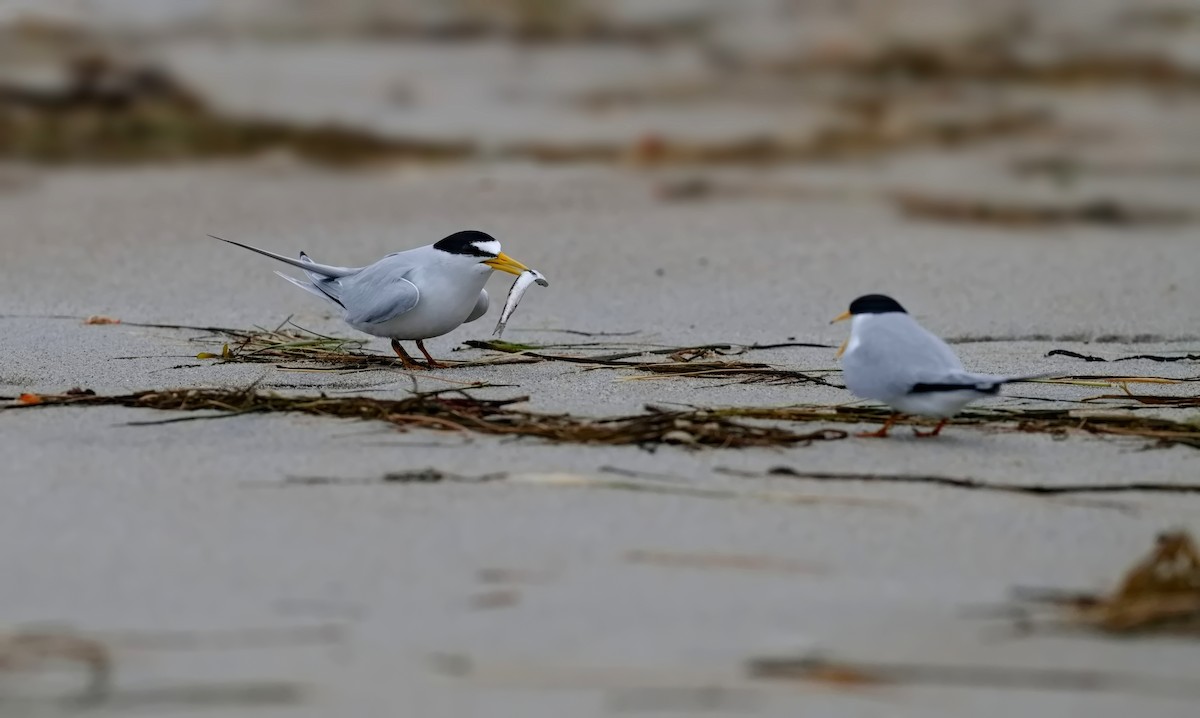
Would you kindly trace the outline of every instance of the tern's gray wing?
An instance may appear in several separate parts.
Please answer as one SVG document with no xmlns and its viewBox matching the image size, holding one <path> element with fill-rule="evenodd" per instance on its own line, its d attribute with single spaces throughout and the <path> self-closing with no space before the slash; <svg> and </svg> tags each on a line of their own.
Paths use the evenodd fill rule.
<svg viewBox="0 0 1200 718">
<path fill-rule="evenodd" d="M 395 273 L 365 272 L 335 281 L 339 284 L 338 299 L 346 309 L 345 320 L 352 324 L 377 324 L 389 321 L 413 309 L 419 301 L 420 291 L 416 285 L 403 276 Z"/>
<path fill-rule="evenodd" d="M 925 384 L 956 383 L 968 377 L 956 355 L 941 339 L 926 330 L 907 314 L 877 315 L 861 333 L 857 346 L 842 358 L 848 387 L 857 395 L 873 399 L 884 400 L 909 393 L 918 385 Z"/>
<path fill-rule="evenodd" d="M 474 321 L 486 314 L 490 304 L 489 296 L 485 288 L 480 293 L 476 303 L 471 313 L 465 321 L 467 323 Z"/>
</svg>

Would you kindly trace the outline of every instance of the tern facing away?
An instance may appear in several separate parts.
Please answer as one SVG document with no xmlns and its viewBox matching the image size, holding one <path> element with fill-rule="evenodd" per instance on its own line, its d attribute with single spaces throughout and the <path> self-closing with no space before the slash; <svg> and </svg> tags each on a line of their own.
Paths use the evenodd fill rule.
<svg viewBox="0 0 1200 718">
<path fill-rule="evenodd" d="M 918 437 L 937 436 L 949 419 L 970 402 L 997 394 L 1004 383 L 1035 377 L 1007 377 L 967 372 L 954 352 L 944 341 L 924 328 L 895 300 L 885 295 L 874 294 L 857 297 L 847 310 L 830 323 L 851 319 L 851 335 L 839 348 L 837 356 L 841 358 L 846 386 L 857 397 L 883 402 L 895 411 L 878 431 L 857 434 L 863 437 L 883 438 L 897 419 L 904 414 L 927 416 L 941 419 L 934 430 L 925 432 L 913 430 Z"/>
<path fill-rule="evenodd" d="M 353 328 L 371 335 L 390 339 L 393 350 L 407 369 L 444 367 L 426 351 L 423 340 L 444 335 L 464 323 L 474 321 L 485 314 L 489 306 L 489 298 L 484 286 L 495 269 L 520 276 L 528 267 L 503 253 L 499 241 L 482 231 L 467 230 L 454 233 L 433 244 L 390 254 L 365 267 L 351 268 L 314 263 L 303 251 L 295 259 L 241 243 L 210 236 L 302 269 L 310 281 L 304 281 L 276 271 L 279 276 L 340 308 L 343 320 Z M 399 340 L 413 340 L 428 362 L 424 367 L 412 359 L 400 344 Z"/>
</svg>

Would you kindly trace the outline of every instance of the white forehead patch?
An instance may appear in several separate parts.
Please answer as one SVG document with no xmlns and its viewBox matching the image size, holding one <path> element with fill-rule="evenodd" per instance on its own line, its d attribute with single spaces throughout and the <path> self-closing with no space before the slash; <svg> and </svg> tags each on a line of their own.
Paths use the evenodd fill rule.
<svg viewBox="0 0 1200 718">
<path fill-rule="evenodd" d="M 501 251 L 501 245 L 499 241 L 494 240 L 472 241 L 471 245 L 481 251 L 493 255 L 499 255 Z"/>
</svg>

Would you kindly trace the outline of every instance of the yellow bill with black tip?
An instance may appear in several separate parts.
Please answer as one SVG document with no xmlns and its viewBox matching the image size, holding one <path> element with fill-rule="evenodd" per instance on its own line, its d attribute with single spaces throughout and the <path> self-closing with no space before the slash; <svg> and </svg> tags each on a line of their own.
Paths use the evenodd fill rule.
<svg viewBox="0 0 1200 718">
<path fill-rule="evenodd" d="M 851 312 L 847 310 L 829 322 L 832 324 L 851 318 L 852 316 Z M 840 358 L 848 346 L 849 338 L 845 339 L 835 354 L 835 358 Z"/>
<path fill-rule="evenodd" d="M 518 276 L 530 268 L 502 252 L 495 258 L 486 260 L 482 263 L 492 268 Z"/>
</svg>

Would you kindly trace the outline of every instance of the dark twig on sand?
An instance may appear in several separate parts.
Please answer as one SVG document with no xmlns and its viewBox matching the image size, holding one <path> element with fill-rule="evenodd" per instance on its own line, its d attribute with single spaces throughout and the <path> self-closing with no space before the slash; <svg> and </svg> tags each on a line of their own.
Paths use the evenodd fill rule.
<svg viewBox="0 0 1200 718">
<path fill-rule="evenodd" d="M 1092 355 L 1087 355 L 1064 349 L 1055 349 L 1048 352 L 1045 356 L 1062 356 L 1079 359 L 1089 362 L 1117 362 L 1139 360 L 1145 360 L 1159 362 L 1200 361 L 1200 354 L 1189 353 L 1180 355 L 1172 356 L 1142 354 L 1108 359 Z"/>
<path fill-rule="evenodd" d="M 927 484 L 962 489 L 1041 495 L 1155 492 L 1160 493 L 1200 493 L 1200 483 L 1180 483 L 1136 481 L 1113 484 L 1027 484 L 998 481 L 987 481 L 966 477 L 919 474 L 894 474 L 886 473 L 818 471 L 798 469 L 787 466 L 777 466 L 769 469 L 763 476 L 787 477 L 806 480 L 836 482 L 865 482 Z M 759 475 L 718 469 L 719 472 L 739 476 L 755 476 Z"/>
</svg>

